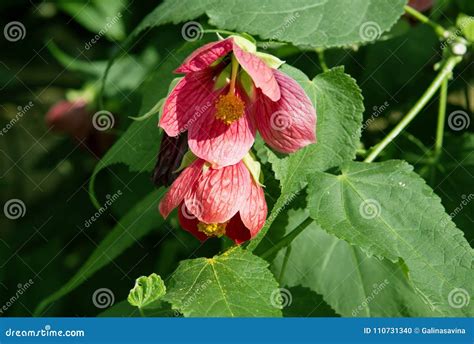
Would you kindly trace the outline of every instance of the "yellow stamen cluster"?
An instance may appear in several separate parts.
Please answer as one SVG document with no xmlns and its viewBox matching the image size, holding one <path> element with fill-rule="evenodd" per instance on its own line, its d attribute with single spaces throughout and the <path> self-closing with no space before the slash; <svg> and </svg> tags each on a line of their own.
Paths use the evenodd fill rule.
<svg viewBox="0 0 474 344">
<path fill-rule="evenodd" d="M 223 122 L 228 125 L 241 118 L 244 114 L 245 104 L 241 99 L 231 92 L 230 91 L 227 95 L 222 95 L 217 99 L 216 104 L 216 110 L 215 117 Z"/>
<path fill-rule="evenodd" d="M 197 226 L 198 230 L 203 233 L 207 235 L 208 237 L 212 237 L 217 236 L 215 237 L 220 237 L 224 235 L 226 231 L 227 222 L 223 223 L 213 223 L 209 224 L 201 222 L 199 222 Z"/>
</svg>

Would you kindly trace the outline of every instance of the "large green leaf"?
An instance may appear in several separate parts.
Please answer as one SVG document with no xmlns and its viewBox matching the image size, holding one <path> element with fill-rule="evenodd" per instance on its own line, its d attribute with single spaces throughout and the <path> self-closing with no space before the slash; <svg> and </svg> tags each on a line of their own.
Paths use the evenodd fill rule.
<svg viewBox="0 0 474 344">
<path fill-rule="evenodd" d="M 271 225 L 274 219 L 305 185 L 306 175 L 314 171 L 324 171 L 354 158 L 359 141 L 362 116 L 364 110 L 361 92 L 356 83 L 349 75 L 345 74 L 343 68 L 339 67 L 317 76 L 311 81 L 301 72 L 288 66 L 282 70 L 291 76 L 302 85 L 316 108 L 318 117 L 317 130 L 318 143 L 309 146 L 281 160 L 274 154 L 269 151 L 269 158 L 276 176 L 280 180 L 281 188 L 281 194 L 277 200 L 267 221 L 259 236 L 250 243 L 250 248 L 255 248 Z"/>
<path fill-rule="evenodd" d="M 319 172 L 314 173 L 308 189 L 309 198 L 308 203 L 311 215 L 323 229 L 352 244 L 360 247 L 368 254 L 387 258 L 393 262 L 401 261 L 407 266 L 409 278 L 415 289 L 434 310 L 448 316 L 473 315 L 474 304 L 468 301 L 474 290 L 473 265 L 473 251 L 461 232 L 455 226 L 440 204 L 440 200 L 406 162 L 398 161 L 368 164 L 355 162 L 345 163 L 341 168 L 341 174 L 335 175 Z"/>
<path fill-rule="evenodd" d="M 163 194 L 163 190 L 160 189 L 151 193 L 133 208 L 125 215 L 108 235 L 98 246 L 86 262 L 72 278 L 60 289 L 49 296 L 39 304 L 35 312 L 36 315 L 41 315 L 48 305 L 69 293 L 80 285 L 95 273 L 108 264 L 122 253 L 129 247 L 152 230 L 159 227 L 163 223 L 163 219 L 156 209 L 157 201 Z"/>
<path fill-rule="evenodd" d="M 340 315 L 348 317 L 354 316 L 363 317 L 441 316 L 439 313 L 433 313 L 411 286 L 400 264 L 393 263 L 387 260 L 367 256 L 361 249 L 331 235 L 321 229 L 314 221 L 300 234 L 296 238 L 287 249 L 280 251 L 272 264 L 275 274 L 282 276 L 279 283 L 288 287 L 304 286 L 323 296 L 324 300 Z M 304 209 L 291 209 L 287 215 L 286 233 L 293 231 L 295 227 L 309 216 L 309 212 Z M 306 305 L 305 313 L 299 316 L 313 316 L 318 313 L 325 302 L 317 299 L 313 303 Z"/>
<path fill-rule="evenodd" d="M 262 259 L 243 249 L 236 247 L 220 255 L 210 258 L 201 258 L 182 261 L 176 271 L 172 274 L 164 300 L 172 304 L 172 308 L 182 313 L 187 317 L 222 316 L 240 317 L 249 316 L 281 316 L 280 306 L 273 301 L 279 297 L 278 285 L 268 267 L 268 263 Z"/>
<path fill-rule="evenodd" d="M 403 13 L 406 0 L 304 0 L 297 1 L 277 0 L 248 1 L 244 0 L 231 0 L 217 3 L 211 9 L 205 10 L 212 24 L 224 29 L 242 31 L 261 36 L 263 38 L 289 42 L 298 46 L 323 47 L 331 47 L 368 42 L 378 39 L 382 33 L 389 30 Z"/>
<path fill-rule="evenodd" d="M 265 39 L 288 42 L 298 46 L 321 47 L 331 47 L 363 43 L 377 39 L 384 32 L 389 30 L 402 14 L 406 0 L 305 0 L 296 1 L 276 0 L 261 0 L 257 1 L 239 0 L 191 0 L 177 1 L 169 0 L 160 5 L 151 13 L 143 21 L 132 33 L 132 39 L 141 32 L 151 27 L 171 23 L 180 23 L 206 14 L 210 19 L 210 23 L 220 28 L 251 33 Z M 196 31 L 200 28 L 195 24 Z"/>
</svg>

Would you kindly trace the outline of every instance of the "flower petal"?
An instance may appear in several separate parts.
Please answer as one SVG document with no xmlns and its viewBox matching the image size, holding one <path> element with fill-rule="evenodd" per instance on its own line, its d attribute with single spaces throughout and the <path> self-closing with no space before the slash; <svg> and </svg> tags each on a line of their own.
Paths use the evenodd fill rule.
<svg viewBox="0 0 474 344">
<path fill-rule="evenodd" d="M 189 128 L 188 139 L 188 143 L 191 150 L 196 156 L 209 162 L 215 167 L 232 165 L 240 161 L 248 152 L 254 143 L 256 130 L 255 125 L 250 116 L 248 105 L 246 108 L 244 116 L 229 125 L 220 120 L 215 117 L 215 106 L 211 106 L 208 111 L 199 118 L 194 125 Z"/>
<path fill-rule="evenodd" d="M 248 195 L 248 199 L 244 203 L 240 210 L 240 216 L 245 226 L 250 230 L 251 238 L 253 238 L 260 230 L 263 226 L 265 222 L 267 214 L 267 206 L 264 194 L 263 188 L 257 184 L 252 180 L 250 187 L 250 191 Z"/>
<path fill-rule="evenodd" d="M 217 169 L 210 167 L 200 177 L 195 191 L 185 197 L 185 203 L 187 208 L 201 221 L 207 223 L 223 223 L 231 219 L 243 205 L 248 195 L 251 181 L 251 177 L 243 162 Z"/>
<path fill-rule="evenodd" d="M 213 73 L 209 70 L 188 74 L 176 85 L 167 98 L 163 108 L 163 112 L 159 124 L 169 136 L 176 136 L 185 131 L 214 103 L 213 93 Z"/>
<path fill-rule="evenodd" d="M 257 127 L 260 133 L 267 144 L 276 150 L 283 153 L 291 153 L 309 144 L 316 142 L 316 111 L 307 95 L 299 84 L 294 80 L 282 72 L 275 70 L 274 73 L 280 87 L 281 93 L 281 99 L 277 102 L 273 102 L 268 98 L 259 92 L 253 107 L 253 112 Z"/>
<path fill-rule="evenodd" d="M 277 82 L 272 69 L 263 62 L 260 58 L 253 54 L 245 51 L 239 47 L 235 42 L 233 45 L 233 51 L 237 60 L 244 70 L 249 74 L 257 88 L 261 89 L 262 92 L 273 101 L 276 101 L 280 99 L 280 88 Z"/>
<path fill-rule="evenodd" d="M 159 207 L 159 211 L 165 219 L 173 209 L 177 207 L 190 192 L 197 181 L 202 172 L 204 161 L 200 160 L 196 160 L 196 161 L 186 168 L 174 182 L 169 189 L 167 193 L 164 197 L 160 202 Z"/>
<path fill-rule="evenodd" d="M 198 230 L 197 225 L 199 221 L 196 217 L 190 216 L 189 217 L 190 212 L 189 211 L 186 207 L 184 203 L 181 203 L 180 208 L 178 212 L 178 219 L 180 224 L 182 228 L 189 232 L 201 241 L 204 241 L 208 239 L 208 236 Z"/>
<path fill-rule="evenodd" d="M 229 38 L 221 41 L 213 42 L 209 43 L 197 49 L 189 56 L 185 60 L 182 65 L 175 70 L 175 73 L 186 73 L 200 71 L 208 67 L 220 57 L 224 56 L 232 50 L 232 39 Z"/>
<path fill-rule="evenodd" d="M 231 239 L 237 244 L 241 244 L 251 239 L 251 234 L 248 228 L 246 228 L 239 215 L 240 214 L 236 214 L 229 222 L 226 228 L 226 235 Z"/>
</svg>

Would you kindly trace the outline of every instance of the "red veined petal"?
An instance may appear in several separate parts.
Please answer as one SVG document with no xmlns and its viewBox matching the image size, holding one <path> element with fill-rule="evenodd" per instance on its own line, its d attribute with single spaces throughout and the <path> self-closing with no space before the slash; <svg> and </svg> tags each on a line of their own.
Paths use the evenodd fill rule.
<svg viewBox="0 0 474 344">
<path fill-rule="evenodd" d="M 244 203 L 239 212 L 243 223 L 249 229 L 251 237 L 252 238 L 260 231 L 264 224 L 267 216 L 267 206 L 264 194 L 263 188 L 256 184 L 253 180 L 250 184 L 250 190 L 248 198 Z"/>
<path fill-rule="evenodd" d="M 316 142 L 316 111 L 307 95 L 297 82 L 282 72 L 275 70 L 275 76 L 279 84 L 281 92 L 281 97 L 279 101 L 274 102 L 259 92 L 257 95 L 255 103 L 252 109 L 258 130 L 267 144 L 276 150 L 285 153 L 291 153 L 309 144 Z"/>
<path fill-rule="evenodd" d="M 242 207 L 243 203 L 247 199 L 249 191 L 251 179 L 250 173 L 242 162 L 237 163 L 237 164 L 216 169 L 209 167 L 199 178 L 197 186 L 194 191 L 185 198 L 186 207 L 201 221 L 207 223 L 223 223 L 231 219 L 237 212 Z"/>
<path fill-rule="evenodd" d="M 197 49 L 189 56 L 185 60 L 182 65 L 175 70 L 175 73 L 186 73 L 200 71 L 208 67 L 220 57 L 224 56 L 232 50 L 232 39 L 229 38 L 221 41 L 213 42 L 209 43 Z"/>
<path fill-rule="evenodd" d="M 272 69 L 268 66 L 257 56 L 243 50 L 235 43 L 233 45 L 233 51 L 237 60 L 244 70 L 249 74 L 257 88 L 261 89 L 262 93 L 274 101 L 279 100 L 281 95 L 279 86 L 276 80 Z"/>
<path fill-rule="evenodd" d="M 213 73 L 209 70 L 188 74 L 176 85 L 167 98 L 163 108 L 163 112 L 159 124 L 169 136 L 176 136 L 190 128 L 203 113 L 213 106 L 216 94 L 213 90 L 214 83 L 213 78 Z"/>
<path fill-rule="evenodd" d="M 245 114 L 239 119 L 229 125 L 220 120 L 215 117 L 216 110 L 214 104 L 209 110 L 198 119 L 194 125 L 189 128 L 188 137 L 188 143 L 191 150 L 196 156 L 209 162 L 215 167 L 226 166 L 235 164 L 241 160 L 250 149 L 254 143 L 256 130 L 255 125 L 249 114 L 249 108 L 246 104 Z"/>
<path fill-rule="evenodd" d="M 164 197 L 160 202 L 159 207 L 159 211 L 165 219 L 173 209 L 176 208 L 191 191 L 193 186 L 197 181 L 202 172 L 202 167 L 205 162 L 201 160 L 197 160 L 187 167 L 173 183 Z"/>
</svg>

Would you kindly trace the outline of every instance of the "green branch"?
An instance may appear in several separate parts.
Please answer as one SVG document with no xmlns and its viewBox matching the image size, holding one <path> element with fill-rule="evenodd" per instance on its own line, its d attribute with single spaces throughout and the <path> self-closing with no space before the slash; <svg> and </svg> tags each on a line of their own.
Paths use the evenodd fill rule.
<svg viewBox="0 0 474 344">
<path fill-rule="evenodd" d="M 279 240 L 276 244 L 266 251 L 261 255 L 261 258 L 266 259 L 270 257 L 281 249 L 287 246 L 305 229 L 314 221 L 309 217 L 304 221 L 296 228 L 288 234 Z"/>
<path fill-rule="evenodd" d="M 445 79 L 449 78 L 454 68 L 462 59 L 460 56 L 451 56 L 446 61 L 436 77 L 422 96 L 415 104 L 411 110 L 407 114 L 390 132 L 385 138 L 371 149 L 371 152 L 363 162 L 372 162 L 382 151 L 385 148 L 399 135 L 418 114 L 431 99 L 438 90 Z"/>
<path fill-rule="evenodd" d="M 432 21 L 426 16 L 420 12 L 409 6 L 405 6 L 405 12 L 421 22 L 426 24 L 432 27 L 438 36 L 444 39 L 446 39 L 450 36 L 450 32 L 440 25 L 439 24 Z"/>
<path fill-rule="evenodd" d="M 436 135 L 435 150 L 435 157 L 438 158 L 442 150 L 444 134 L 445 120 L 447 103 L 448 83 L 448 78 L 445 78 L 441 84 L 440 95 L 439 105 L 438 118 Z"/>
</svg>

